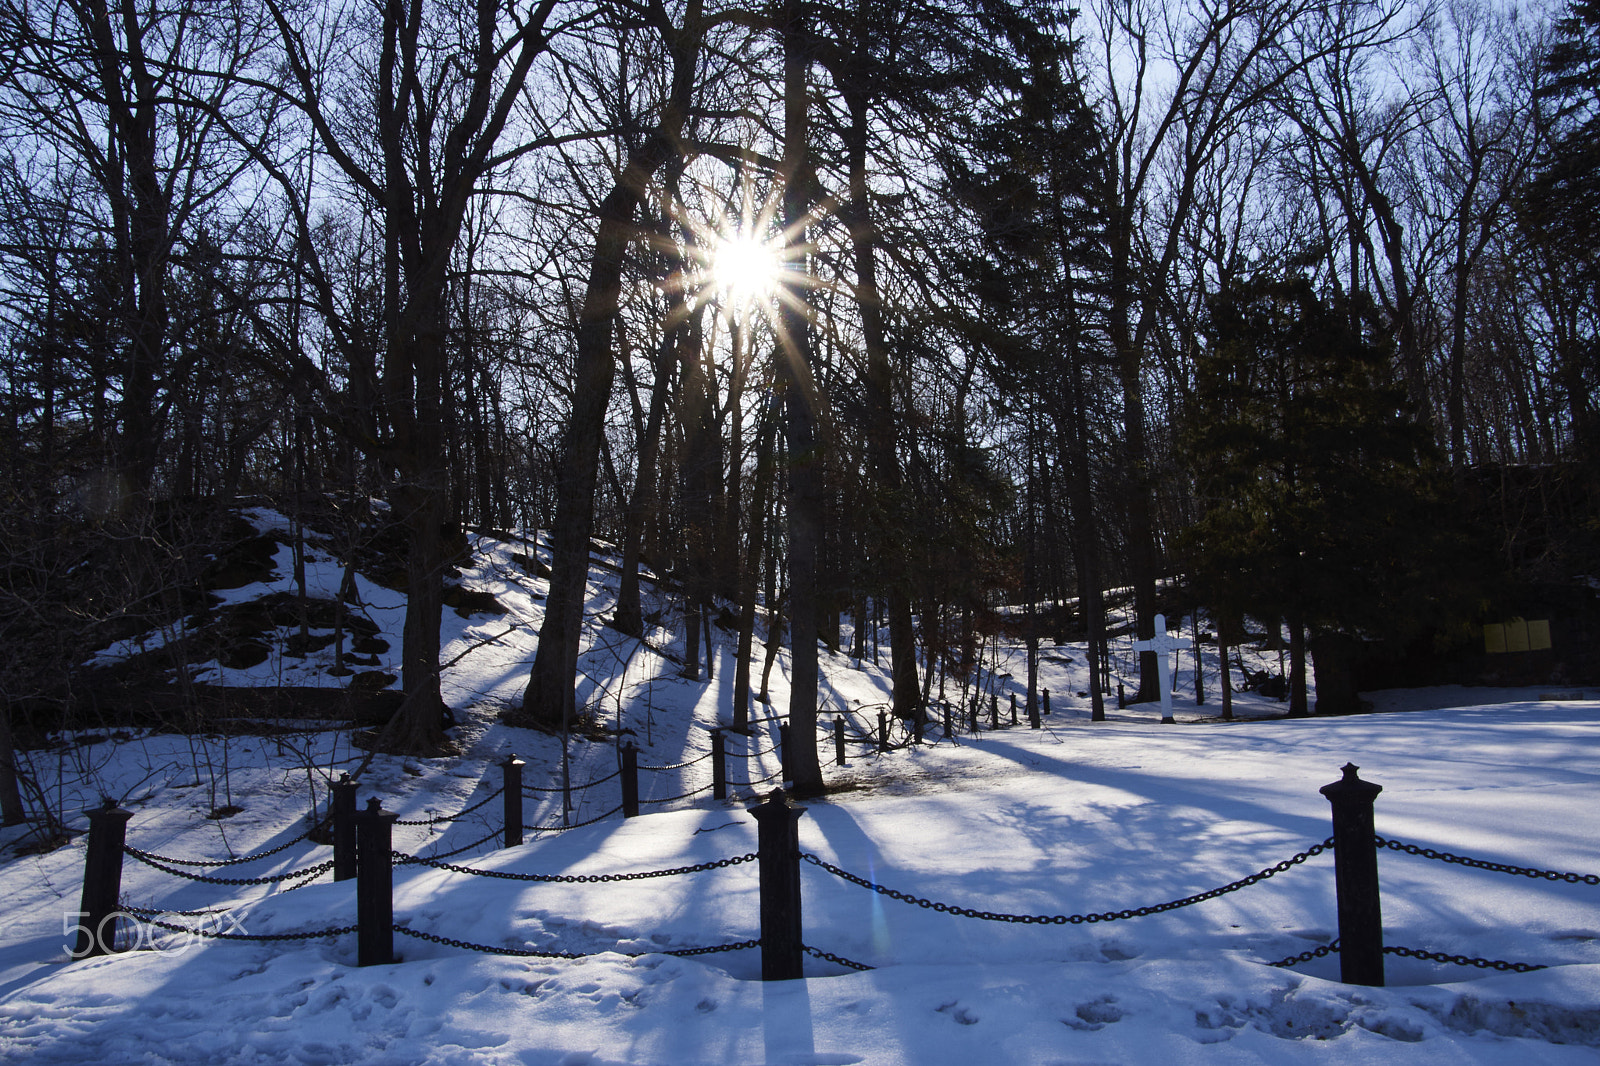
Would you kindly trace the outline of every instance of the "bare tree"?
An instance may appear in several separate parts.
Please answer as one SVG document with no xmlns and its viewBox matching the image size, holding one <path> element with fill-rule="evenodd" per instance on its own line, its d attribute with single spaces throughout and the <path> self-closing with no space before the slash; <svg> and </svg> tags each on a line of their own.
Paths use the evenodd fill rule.
<svg viewBox="0 0 1600 1066">
<path fill-rule="evenodd" d="M 577 666 L 604 422 L 615 372 L 614 340 L 625 255 L 641 228 L 636 216 L 647 200 L 649 183 L 662 166 L 683 155 L 683 140 L 698 79 L 701 51 L 708 25 L 702 0 L 691 0 L 675 22 L 663 6 L 652 5 L 642 21 L 660 38 L 669 60 L 669 84 L 652 129 L 630 149 L 613 186 L 598 206 L 599 222 L 577 324 L 577 349 L 572 404 L 562 449 L 557 486 L 550 590 L 536 658 L 523 697 L 523 711 L 551 725 L 572 721 Z"/>
<path fill-rule="evenodd" d="M 402 649 L 404 704 L 378 742 L 395 750 L 428 751 L 440 746 L 445 710 L 439 688 L 439 639 L 444 575 L 450 561 L 443 531 L 449 518 L 450 474 L 444 438 L 449 270 L 471 199 L 483 193 L 489 175 L 564 137 L 538 123 L 537 113 L 516 114 L 535 64 L 572 25 L 560 17 L 558 0 L 543 0 L 528 7 L 496 0 L 463 12 L 457 5 L 415 0 L 297 10 L 283 0 L 266 0 L 279 34 L 287 83 L 281 93 L 304 119 L 317 152 L 329 159 L 357 201 L 381 217 L 380 364 L 343 293 L 315 251 L 313 212 L 321 189 L 280 166 L 272 170 L 290 201 L 313 301 L 346 357 L 355 403 L 345 406 L 360 445 L 392 473 L 391 504 L 409 534 L 406 567 L 409 594 Z M 343 82 L 330 75 L 333 65 L 350 72 Z"/>
</svg>

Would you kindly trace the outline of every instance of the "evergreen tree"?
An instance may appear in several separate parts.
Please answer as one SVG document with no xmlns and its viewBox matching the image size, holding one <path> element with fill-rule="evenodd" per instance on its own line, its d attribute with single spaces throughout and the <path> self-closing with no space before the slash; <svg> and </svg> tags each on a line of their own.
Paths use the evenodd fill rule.
<svg viewBox="0 0 1600 1066">
<path fill-rule="evenodd" d="M 1582 319 L 1592 322 L 1600 309 L 1600 167 L 1600 27 L 1600 0 L 1575 0 L 1568 6 L 1568 16 L 1555 25 L 1560 38 L 1543 59 L 1543 73 L 1548 77 L 1537 94 L 1555 103 L 1554 138 L 1544 155 L 1542 165 L 1525 190 L 1522 207 L 1524 227 L 1547 259 L 1567 276 L 1571 295 L 1585 310 Z M 1593 399 L 1600 388 L 1600 340 L 1590 328 L 1558 345 L 1556 377 L 1569 407 L 1577 456 L 1591 457 L 1600 451 L 1600 417 Z"/>
<path fill-rule="evenodd" d="M 1393 376 L 1390 352 L 1373 331 L 1371 308 L 1347 297 L 1324 302 L 1304 279 L 1251 281 L 1215 296 L 1210 305 L 1206 333 L 1210 344 L 1197 360 L 1194 400 L 1184 437 L 1204 514 L 1181 540 L 1201 600 L 1226 618 L 1245 614 L 1290 628 L 1292 716 L 1306 713 L 1305 656 L 1308 640 L 1332 637 L 1329 655 L 1352 639 L 1405 639 L 1464 620 L 1474 601 L 1473 576 L 1447 500 L 1443 458 Z M 1354 691 L 1323 681 L 1319 668 L 1319 710 L 1354 710 Z"/>
</svg>

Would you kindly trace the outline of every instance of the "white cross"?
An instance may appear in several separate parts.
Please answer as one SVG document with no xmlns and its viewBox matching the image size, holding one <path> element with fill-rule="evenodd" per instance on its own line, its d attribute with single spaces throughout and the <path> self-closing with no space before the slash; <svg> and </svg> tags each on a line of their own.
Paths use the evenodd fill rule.
<svg viewBox="0 0 1600 1066">
<path fill-rule="evenodd" d="M 1157 614 L 1154 619 L 1154 636 L 1149 640 L 1135 641 L 1132 646 L 1136 652 L 1150 651 L 1157 654 L 1158 664 L 1162 723 L 1173 723 L 1171 692 L 1171 665 L 1168 652 L 1191 648 L 1193 642 L 1188 638 L 1167 633 L 1165 614 Z"/>
</svg>

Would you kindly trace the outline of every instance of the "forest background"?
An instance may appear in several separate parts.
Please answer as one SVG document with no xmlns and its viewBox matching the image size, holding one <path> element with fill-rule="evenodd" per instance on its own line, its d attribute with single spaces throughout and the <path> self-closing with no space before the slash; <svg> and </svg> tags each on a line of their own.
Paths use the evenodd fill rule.
<svg viewBox="0 0 1600 1066">
<path fill-rule="evenodd" d="M 1105 590 L 1130 589 L 1141 639 L 1165 605 L 1205 606 L 1221 643 L 1281 639 L 1290 658 L 1289 713 L 1305 714 L 1309 659 L 1323 710 L 1354 710 L 1360 648 L 1375 643 L 1433 657 L 1472 645 L 1485 621 L 1544 610 L 1592 620 L 1600 554 L 1597 412 L 1600 3 L 1521 7 L 1473 0 L 1268 0 L 896 3 L 423 0 L 2 0 L 0 36 L 0 628 L 12 653 L 0 668 L 7 778 L 14 724 L 105 702 L 81 666 L 95 647 L 208 609 L 203 588 L 235 561 L 238 503 L 270 499 L 297 524 L 333 532 L 348 571 L 377 569 L 409 595 L 398 699 L 377 744 L 430 752 L 444 744 L 438 628 L 467 528 L 550 535 L 550 595 L 520 714 L 549 726 L 583 719 L 572 695 L 593 543 L 620 559 L 621 591 L 609 625 L 641 636 L 640 573 L 677 591 L 684 672 L 695 676 L 714 621 L 738 635 L 734 725 L 748 716 L 754 631 L 811 634 L 837 648 L 845 617 L 883 622 L 898 715 L 923 713 L 934 668 L 970 674 L 976 638 L 1004 603 L 1033 654 L 1053 635 L 1088 640 L 1095 715 L 1107 696 Z M 805 731 L 816 713 L 816 640 L 792 641 L 791 720 Z M 1155 655 L 1144 655 L 1135 699 L 1155 697 Z M 293 605 L 304 636 L 318 610 L 303 593 Z M 821 788 L 813 751 L 796 790 Z M 17 788 L 0 781 L 10 822 Z"/>
</svg>

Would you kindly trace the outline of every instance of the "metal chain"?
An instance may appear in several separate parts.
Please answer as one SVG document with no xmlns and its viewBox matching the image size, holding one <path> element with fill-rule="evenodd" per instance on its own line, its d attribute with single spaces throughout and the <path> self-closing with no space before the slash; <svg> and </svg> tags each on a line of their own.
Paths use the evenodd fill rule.
<svg viewBox="0 0 1600 1066">
<path fill-rule="evenodd" d="M 1416 958 L 1463 966 L 1523 973 L 1546 969 L 1546 965 L 1471 957 L 1390 945 L 1385 945 L 1383 949 L 1384 954 L 1391 954 L 1403 957 Z"/>
<path fill-rule="evenodd" d="M 397 820 L 392 824 L 400 826 L 425 826 L 454 821 L 474 812 L 505 792 L 503 786 L 474 805 L 453 814 L 436 816 L 432 818 L 419 820 Z"/>
<path fill-rule="evenodd" d="M 640 805 L 658 805 L 690 798 L 713 789 L 714 784 L 707 784 L 690 792 L 681 795 L 656 799 L 640 800 Z"/>
<path fill-rule="evenodd" d="M 186 917 L 204 917 L 222 914 L 230 913 L 231 908 L 222 908 L 203 910 L 170 910 L 162 908 L 144 908 L 131 905 L 120 905 L 117 910 L 142 917 L 151 915 L 162 914 Z"/>
<path fill-rule="evenodd" d="M 560 826 L 546 826 L 524 825 L 523 830 L 531 832 L 560 832 L 592 825 L 604 820 L 622 811 L 623 807 L 620 804 L 610 810 L 586 821 Z"/>
<path fill-rule="evenodd" d="M 775 753 L 778 749 L 776 743 L 773 747 L 764 749 L 757 751 L 746 752 L 742 757 L 747 759 L 756 758 Z M 732 757 L 740 757 L 737 754 Z"/>
<path fill-rule="evenodd" d="M 261 885 L 290 880 L 331 869 L 334 864 L 332 860 L 310 867 L 285 873 L 254 878 L 220 878 L 197 874 L 165 865 L 137 849 L 124 845 L 123 849 L 125 853 L 152 867 L 182 878 L 206 883 L 236 886 Z"/>
<path fill-rule="evenodd" d="M 1328 944 L 1322 945 L 1299 954 L 1275 961 L 1266 964 L 1270 966 L 1284 968 L 1304 963 L 1333 954 L 1338 953 L 1340 949 L 1340 942 L 1337 938 Z"/>
<path fill-rule="evenodd" d="M 306 839 L 312 830 L 307 831 L 269 850 L 249 855 L 223 860 L 197 860 L 176 858 L 147 852 L 139 852 L 140 855 L 171 864 L 200 867 L 222 867 L 246 863 L 279 853 Z"/>
<path fill-rule="evenodd" d="M 423 940 L 485 954 L 521 957 L 551 958 L 573 960 L 609 953 L 619 954 L 631 958 L 640 958 L 653 953 L 685 957 L 713 954 L 759 947 L 761 942 L 757 939 L 714 946 L 644 952 L 619 952 L 610 950 L 593 952 L 570 952 L 490 946 L 418 931 L 395 923 L 392 931 Z"/>
<path fill-rule="evenodd" d="M 757 860 L 757 854 L 753 853 L 695 865 L 652 871 L 633 872 L 620 874 L 570 875 L 529 874 L 504 871 L 485 870 L 446 863 L 435 860 L 406 857 L 396 851 L 395 856 L 411 862 L 466 875 L 489 877 L 509 880 L 548 883 L 602 883 L 638 880 L 688 874 L 729 867 Z"/>
<path fill-rule="evenodd" d="M 813 957 L 835 963 L 857 971 L 869 971 L 875 969 L 874 967 L 848 959 L 838 955 L 802 944 L 802 950 L 807 954 Z"/>
<path fill-rule="evenodd" d="M 1435 850 L 1377 836 L 1375 840 L 1378 847 L 1401 852 L 1447 863 L 1532 878 L 1600 886 L 1600 875 L 1575 873 L 1524 867 L 1482 860 Z"/>
<path fill-rule="evenodd" d="M 748 781 L 741 782 L 730 780 L 726 782 L 730 787 L 749 787 L 770 782 L 780 778 L 783 772 L 781 768 L 779 770 L 765 777 Z"/>
<path fill-rule="evenodd" d="M 476 841 L 447 852 L 432 856 L 425 857 L 407 855 L 398 851 L 393 853 L 401 864 L 422 863 L 453 857 L 467 851 L 480 846 L 498 837 L 502 837 L 503 831 L 498 829 L 486 836 Z"/>
<path fill-rule="evenodd" d="M 758 938 L 721 945 L 683 949 L 669 950 L 655 953 L 666 954 L 681 957 L 690 957 L 759 948 L 763 942 Z M 630 953 L 624 953 L 634 957 L 641 957 Z"/>
<path fill-rule="evenodd" d="M 394 932 L 443 945 L 489 954 L 525 957 L 568 959 L 577 959 L 586 957 L 581 953 L 554 951 L 543 951 L 535 949 L 497 948 L 413 930 L 398 924 L 392 926 Z"/>
<path fill-rule="evenodd" d="M 329 872 L 328 869 L 320 869 L 312 872 L 305 878 L 283 890 L 285 892 L 294 891 L 308 886 L 312 884 L 322 877 L 325 873 Z"/>
<path fill-rule="evenodd" d="M 620 769 L 608 775 L 582 784 L 570 786 L 570 790 L 575 792 L 584 790 L 607 782 L 620 776 Z M 525 785 L 523 787 L 525 792 L 557 793 L 568 790 L 560 786 L 548 787 Z"/>
<path fill-rule="evenodd" d="M 710 758 L 713 753 L 708 751 L 693 759 L 681 763 L 662 766 L 647 766 L 641 765 L 636 768 L 642 771 L 649 771 L 653 772 L 674 770 L 691 766 Z"/>
<path fill-rule="evenodd" d="M 1394 945 L 1385 945 L 1382 950 L 1385 954 L 1498 971 L 1523 973 L 1546 969 L 1546 965 L 1490 959 L 1431 951 Z M 1336 939 L 1330 943 L 1287 958 L 1268 963 L 1267 965 L 1282 968 L 1300 964 L 1340 952 L 1340 941 Z"/>
<path fill-rule="evenodd" d="M 942 913 L 990 921 L 1030 924 L 1078 924 L 1130 919 L 1164 912 L 1210 900 L 1255 884 L 1286 871 L 1333 847 L 1331 838 L 1288 859 L 1224 886 L 1181 899 L 1143 907 L 1108 912 L 1066 915 L 1021 915 L 971 909 L 929 900 L 882 886 L 832 865 L 812 854 L 801 851 L 800 857 L 834 875 L 883 895 Z"/>
<path fill-rule="evenodd" d="M 260 934 L 211 932 L 199 928 L 176 925 L 147 917 L 141 918 L 150 924 L 174 932 L 199 936 L 207 939 L 249 941 L 283 941 L 317 939 L 325 937 L 357 932 L 359 927 L 355 925 L 331 928 L 322 930 L 287 933 Z"/>
</svg>

